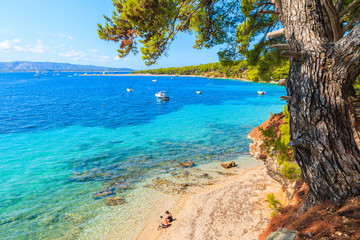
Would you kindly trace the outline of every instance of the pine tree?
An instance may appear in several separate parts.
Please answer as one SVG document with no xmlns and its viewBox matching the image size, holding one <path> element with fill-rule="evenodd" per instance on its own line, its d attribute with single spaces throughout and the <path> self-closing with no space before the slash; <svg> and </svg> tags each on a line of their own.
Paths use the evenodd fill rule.
<svg viewBox="0 0 360 240">
<path fill-rule="evenodd" d="M 290 115 L 290 130 L 291 140 L 289 145 L 293 147 L 296 159 L 303 172 L 303 178 L 309 187 L 308 207 L 320 201 L 338 202 L 352 196 L 360 195 L 360 152 L 359 123 L 355 116 L 353 83 L 360 73 L 360 0 L 241 0 L 230 0 L 226 1 L 212 0 L 113 0 L 115 9 L 112 19 L 105 17 L 107 22 L 104 26 L 100 25 L 98 30 L 100 38 L 120 43 L 119 56 L 124 57 L 131 52 L 137 51 L 138 43 L 146 64 L 153 64 L 165 53 L 178 32 L 192 32 L 196 35 L 195 48 L 209 48 L 219 44 L 227 44 L 219 53 L 219 60 L 230 65 L 234 61 L 245 57 L 250 64 L 263 64 L 266 70 L 266 64 L 279 61 L 280 56 L 290 58 L 290 70 L 286 80 L 287 96 L 281 97 L 287 101 Z"/>
</svg>

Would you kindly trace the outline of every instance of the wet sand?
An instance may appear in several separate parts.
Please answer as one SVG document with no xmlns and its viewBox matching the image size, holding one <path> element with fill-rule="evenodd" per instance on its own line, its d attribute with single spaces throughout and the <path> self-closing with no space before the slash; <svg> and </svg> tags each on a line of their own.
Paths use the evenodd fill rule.
<svg viewBox="0 0 360 240">
<path fill-rule="evenodd" d="M 264 230 L 270 220 L 270 211 L 267 200 L 267 194 L 281 192 L 281 186 L 267 175 L 265 166 L 259 166 L 246 169 L 239 168 L 232 170 L 225 170 L 236 175 L 220 177 L 215 184 L 202 187 L 194 187 L 189 189 L 189 193 L 182 195 L 175 195 L 169 198 L 164 199 L 163 204 L 159 204 L 152 212 L 149 216 L 149 220 L 137 239 L 141 240 L 170 239 L 174 240 L 179 239 L 199 239 L 203 240 L 212 239 L 234 239 L 248 240 L 257 239 L 259 234 Z M 170 210 L 176 219 L 168 229 L 155 230 L 158 224 L 159 216 L 163 214 L 165 210 Z"/>
</svg>

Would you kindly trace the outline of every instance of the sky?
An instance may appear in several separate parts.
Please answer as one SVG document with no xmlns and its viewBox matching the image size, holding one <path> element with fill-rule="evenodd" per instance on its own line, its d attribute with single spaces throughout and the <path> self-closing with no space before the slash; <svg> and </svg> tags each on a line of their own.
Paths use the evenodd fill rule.
<svg viewBox="0 0 360 240">
<path fill-rule="evenodd" d="M 134 55 L 129 55 L 123 59 L 117 58 L 117 51 L 119 44 L 102 40 L 97 35 L 97 23 L 104 24 L 105 22 L 103 15 L 111 16 L 114 9 L 111 0 L 19 0 L 13 1 L 1 0 L 0 17 L 0 62 L 23 61 L 55 62 L 81 64 L 133 69 L 140 70 L 152 68 L 188 66 L 214 62 L 218 61 L 217 52 L 220 48 L 197 50 L 192 48 L 194 41 L 194 36 L 187 34 L 179 34 L 171 46 L 167 57 L 162 57 L 157 64 L 150 67 L 146 66 L 141 58 L 141 53 Z"/>
</svg>

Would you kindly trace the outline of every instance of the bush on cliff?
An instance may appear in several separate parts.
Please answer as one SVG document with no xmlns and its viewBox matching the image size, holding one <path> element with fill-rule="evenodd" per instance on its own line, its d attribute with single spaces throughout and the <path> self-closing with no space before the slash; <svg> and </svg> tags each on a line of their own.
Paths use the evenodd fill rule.
<svg viewBox="0 0 360 240">
<path fill-rule="evenodd" d="M 277 163 L 279 167 L 278 171 L 280 171 L 282 175 L 290 180 L 294 180 L 301 179 L 301 169 L 295 161 L 293 156 L 293 152 L 291 148 L 287 146 L 290 140 L 290 134 L 289 115 L 287 106 L 285 104 L 283 114 L 284 112 L 284 122 L 280 129 L 280 137 L 278 134 L 274 126 L 267 129 L 259 128 L 263 137 L 263 144 L 268 154 L 272 157 L 277 156 Z"/>
<path fill-rule="evenodd" d="M 272 210 L 271 215 L 271 217 L 274 217 L 283 207 L 281 203 L 276 199 L 274 193 L 271 193 L 267 195 L 267 201 L 269 202 L 269 206 Z"/>
</svg>

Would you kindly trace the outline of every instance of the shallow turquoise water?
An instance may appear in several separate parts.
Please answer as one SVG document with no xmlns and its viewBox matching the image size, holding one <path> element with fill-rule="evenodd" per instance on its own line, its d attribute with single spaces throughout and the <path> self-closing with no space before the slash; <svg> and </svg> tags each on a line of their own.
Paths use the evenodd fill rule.
<svg viewBox="0 0 360 240">
<path fill-rule="evenodd" d="M 75 76 L 69 79 L 65 73 L 59 76 L 35 77 L 30 73 L 1 73 L 0 78 L 1 93 L 0 98 L 0 119 L 2 123 L 0 129 L 0 181 L 3 185 L 0 189 L 0 235 L 2 239 L 56 239 L 64 237 L 64 233 L 76 227 L 80 231 L 104 210 L 104 201 L 94 199 L 93 194 L 100 190 L 107 189 L 117 183 L 126 184 L 129 188 L 147 179 L 156 177 L 158 173 L 175 169 L 178 162 L 190 160 L 199 165 L 210 162 L 232 159 L 242 155 L 247 155 L 249 142 L 246 137 L 251 130 L 269 117 L 269 113 L 281 112 L 283 105 L 278 96 L 285 95 L 285 89 L 276 85 L 201 78 L 179 77 L 172 79 L 168 77 L 157 77 L 157 83 L 151 81 L 154 77 L 114 77 L 106 76 L 88 77 Z M 168 90 L 171 100 L 167 102 L 159 102 L 154 99 L 154 93 L 161 90 Z M 125 196 L 131 190 L 123 191 L 114 188 L 115 196 Z M 264 96 L 258 96 L 257 91 L 260 87 L 268 93 Z M 135 90 L 132 94 L 125 91 L 129 85 Z M 203 90 L 203 95 L 194 94 L 194 90 Z"/>
</svg>

